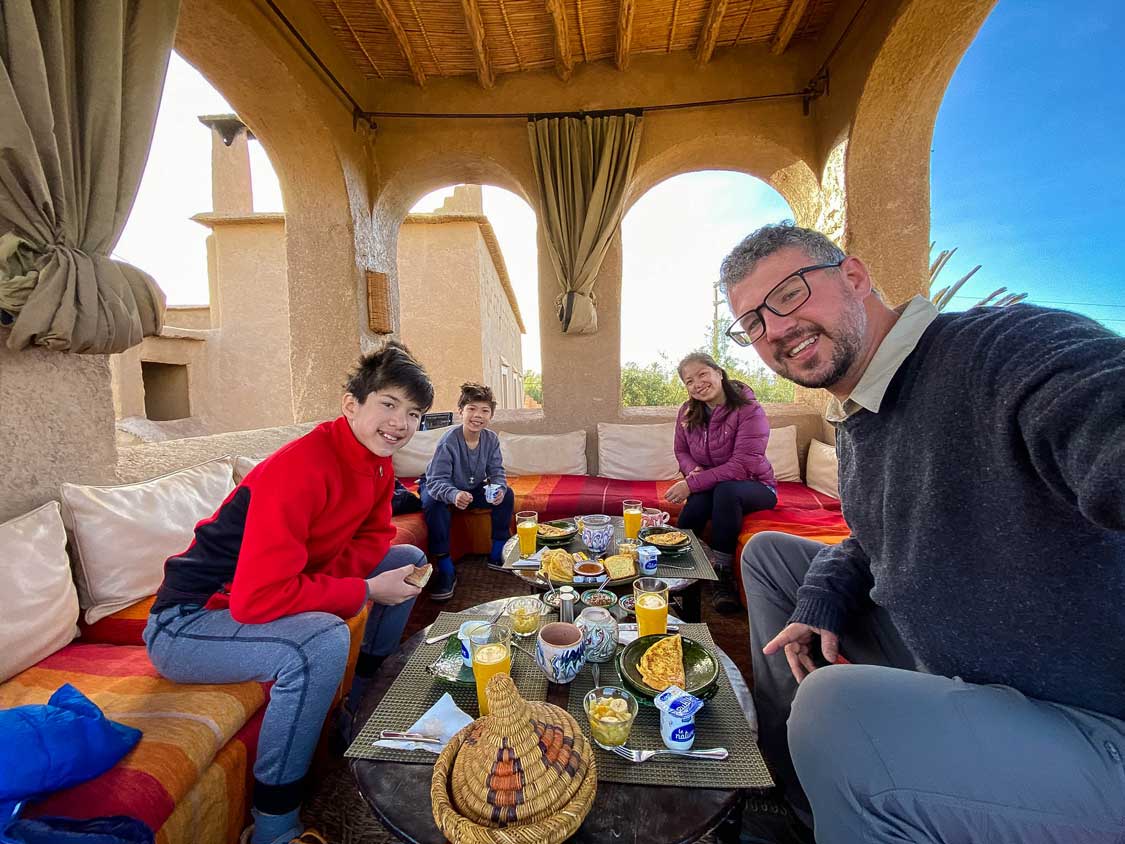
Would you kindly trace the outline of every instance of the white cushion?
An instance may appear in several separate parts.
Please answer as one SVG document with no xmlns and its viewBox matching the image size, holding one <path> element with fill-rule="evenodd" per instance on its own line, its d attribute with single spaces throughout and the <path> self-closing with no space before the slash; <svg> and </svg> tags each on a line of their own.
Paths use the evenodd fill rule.
<svg viewBox="0 0 1125 844">
<path fill-rule="evenodd" d="M 423 474 L 432 458 L 440 438 L 451 429 L 448 427 L 416 432 L 407 444 L 398 449 L 392 456 L 392 461 L 396 476 L 400 478 L 416 478 Z"/>
<path fill-rule="evenodd" d="M 798 482 L 802 481 L 797 446 L 797 426 L 787 426 L 771 429 L 766 450 L 766 456 L 772 467 L 777 481 L 789 481 Z"/>
<path fill-rule="evenodd" d="M 68 644 L 76 636 L 79 607 L 66 550 L 66 534 L 58 503 L 52 501 L 32 511 L 0 525 L 0 582 L 3 593 L 3 610 L 0 614 L 0 683 Z"/>
<path fill-rule="evenodd" d="M 582 475 L 587 473 L 586 448 L 586 431 L 579 430 L 561 434 L 545 435 L 530 435 L 499 432 L 501 451 L 506 475 L 510 477 L 545 474 L 561 474 Z"/>
<path fill-rule="evenodd" d="M 807 459 L 806 474 L 806 483 L 810 488 L 835 498 L 839 499 L 838 479 L 838 461 L 836 448 L 814 439 L 811 443 Z"/>
<path fill-rule="evenodd" d="M 682 477 L 674 454 L 675 422 L 654 424 L 598 424 L 598 456 L 599 476 L 623 480 L 665 480 Z"/>
<path fill-rule="evenodd" d="M 236 485 L 240 483 L 249 473 L 255 467 L 266 459 L 265 457 L 258 458 L 243 456 L 236 456 L 233 462 L 233 480 Z"/>
<path fill-rule="evenodd" d="M 73 534 L 78 592 L 87 623 L 92 623 L 154 593 L 162 581 L 164 560 L 190 546 L 196 523 L 213 514 L 234 487 L 232 459 L 221 458 L 140 483 L 99 487 L 62 483 L 63 518 Z"/>
</svg>

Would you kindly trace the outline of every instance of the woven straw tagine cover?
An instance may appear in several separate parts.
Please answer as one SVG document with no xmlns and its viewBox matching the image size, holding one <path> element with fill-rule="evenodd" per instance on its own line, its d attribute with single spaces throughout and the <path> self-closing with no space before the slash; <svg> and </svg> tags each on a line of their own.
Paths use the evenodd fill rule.
<svg viewBox="0 0 1125 844">
<path fill-rule="evenodd" d="M 441 752 L 435 765 L 431 788 L 432 807 L 436 824 L 453 844 L 557 844 L 574 834 L 589 811 L 596 792 L 597 778 L 593 752 L 575 719 L 565 711 L 548 703 L 529 703 L 521 697 L 509 675 L 499 674 L 490 679 L 486 688 L 490 713 L 462 729 Z"/>
</svg>

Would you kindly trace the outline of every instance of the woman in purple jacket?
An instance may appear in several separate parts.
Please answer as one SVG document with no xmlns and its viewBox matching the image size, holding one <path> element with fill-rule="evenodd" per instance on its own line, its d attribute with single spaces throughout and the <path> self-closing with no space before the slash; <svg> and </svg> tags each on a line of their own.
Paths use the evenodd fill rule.
<svg viewBox="0 0 1125 844">
<path fill-rule="evenodd" d="M 671 503 L 686 502 L 676 524 L 700 536 L 708 521 L 712 522 L 712 559 L 720 579 L 713 593 L 713 605 L 718 612 L 731 613 L 741 610 L 730 566 L 744 514 L 776 506 L 776 479 L 765 453 L 769 435 L 769 423 L 763 408 L 748 385 L 730 380 L 725 371 L 706 353 L 691 353 L 681 361 L 677 369 L 690 397 L 679 410 L 675 435 L 675 455 L 685 479 L 674 484 L 665 495 Z"/>
</svg>

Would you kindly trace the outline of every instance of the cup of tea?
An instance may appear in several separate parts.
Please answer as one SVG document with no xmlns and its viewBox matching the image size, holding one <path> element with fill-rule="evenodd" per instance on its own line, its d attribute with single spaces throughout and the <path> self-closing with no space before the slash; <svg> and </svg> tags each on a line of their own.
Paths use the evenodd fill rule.
<svg viewBox="0 0 1125 844">
<path fill-rule="evenodd" d="M 565 622 L 553 622 L 541 627 L 537 639 L 535 660 L 550 682 L 564 685 L 573 681 L 585 663 L 586 659 L 586 649 L 582 630 L 576 624 Z"/>
<path fill-rule="evenodd" d="M 641 527 L 658 527 L 667 525 L 670 520 L 670 516 L 668 512 L 649 507 L 642 510 L 641 519 Z"/>
</svg>

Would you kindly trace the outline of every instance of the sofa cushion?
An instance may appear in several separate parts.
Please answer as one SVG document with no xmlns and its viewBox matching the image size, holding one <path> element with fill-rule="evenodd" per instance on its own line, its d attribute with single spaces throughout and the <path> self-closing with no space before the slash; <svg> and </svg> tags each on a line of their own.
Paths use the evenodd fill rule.
<svg viewBox="0 0 1125 844">
<path fill-rule="evenodd" d="M 586 449 L 586 431 L 580 430 L 561 434 L 541 435 L 515 434 L 501 431 L 499 437 L 505 473 L 510 478 L 517 476 L 550 474 L 559 475 L 583 475 L 587 472 Z"/>
<path fill-rule="evenodd" d="M 797 447 L 797 430 L 795 425 L 771 429 L 766 450 L 766 456 L 772 467 L 777 481 L 801 482 L 801 477 L 799 459 Z"/>
<path fill-rule="evenodd" d="M 3 592 L 3 610 L 0 614 L 0 683 L 69 643 L 77 634 L 78 600 L 66 551 L 66 534 L 58 503 L 51 501 L 26 514 L 0 524 L 0 588 Z"/>
<path fill-rule="evenodd" d="M 258 457 L 238 456 L 233 459 L 233 481 L 235 485 L 239 484 L 249 473 L 255 467 L 266 459 L 265 457 Z"/>
<path fill-rule="evenodd" d="M 161 582 L 166 558 L 189 547 L 196 523 L 213 514 L 234 487 L 232 459 L 222 458 L 139 483 L 116 486 L 85 486 L 62 483 L 63 517 L 72 533 L 76 560 L 76 583 L 87 623 L 92 623 L 155 592 Z"/>
<path fill-rule="evenodd" d="M 509 478 L 509 483 L 515 495 L 516 510 L 536 510 L 541 521 L 591 514 L 621 515 L 621 501 L 632 498 L 643 500 L 645 505 L 667 510 L 675 518 L 683 505 L 671 505 L 662 497 L 675 481 L 626 481 L 582 475 L 542 474 Z"/>
<path fill-rule="evenodd" d="M 644 481 L 678 479 L 682 476 L 674 454 L 675 422 L 639 425 L 599 423 L 597 427 L 598 435 L 598 473 L 602 477 L 624 480 L 640 480 Z"/>
<path fill-rule="evenodd" d="M 416 432 L 407 444 L 403 446 L 393 454 L 392 459 L 396 477 L 403 478 L 416 478 L 423 474 L 433 456 L 439 441 L 443 435 L 449 431 L 449 427 Z"/>
<path fill-rule="evenodd" d="M 822 509 L 834 511 L 840 511 L 840 500 L 814 490 L 802 483 L 792 482 L 779 482 L 777 489 L 778 500 L 776 508 L 786 508 L 816 510 Z"/>
<path fill-rule="evenodd" d="M 121 814 L 137 817 L 157 831 L 178 803 L 185 797 L 218 753 L 263 705 L 267 696 L 263 684 L 252 682 L 217 685 L 179 685 L 159 677 L 142 646 L 100 645 L 73 643 L 0 685 L 0 708 L 45 702 L 64 680 L 82 691 L 111 719 L 143 730 L 141 742 L 115 766 L 96 778 L 52 794 L 28 807 L 28 816 L 47 814 L 81 817 Z"/>
<path fill-rule="evenodd" d="M 811 441 L 806 466 L 806 483 L 811 488 L 839 500 L 838 479 L 838 462 L 837 453 L 835 448 L 815 439 Z"/>
</svg>

